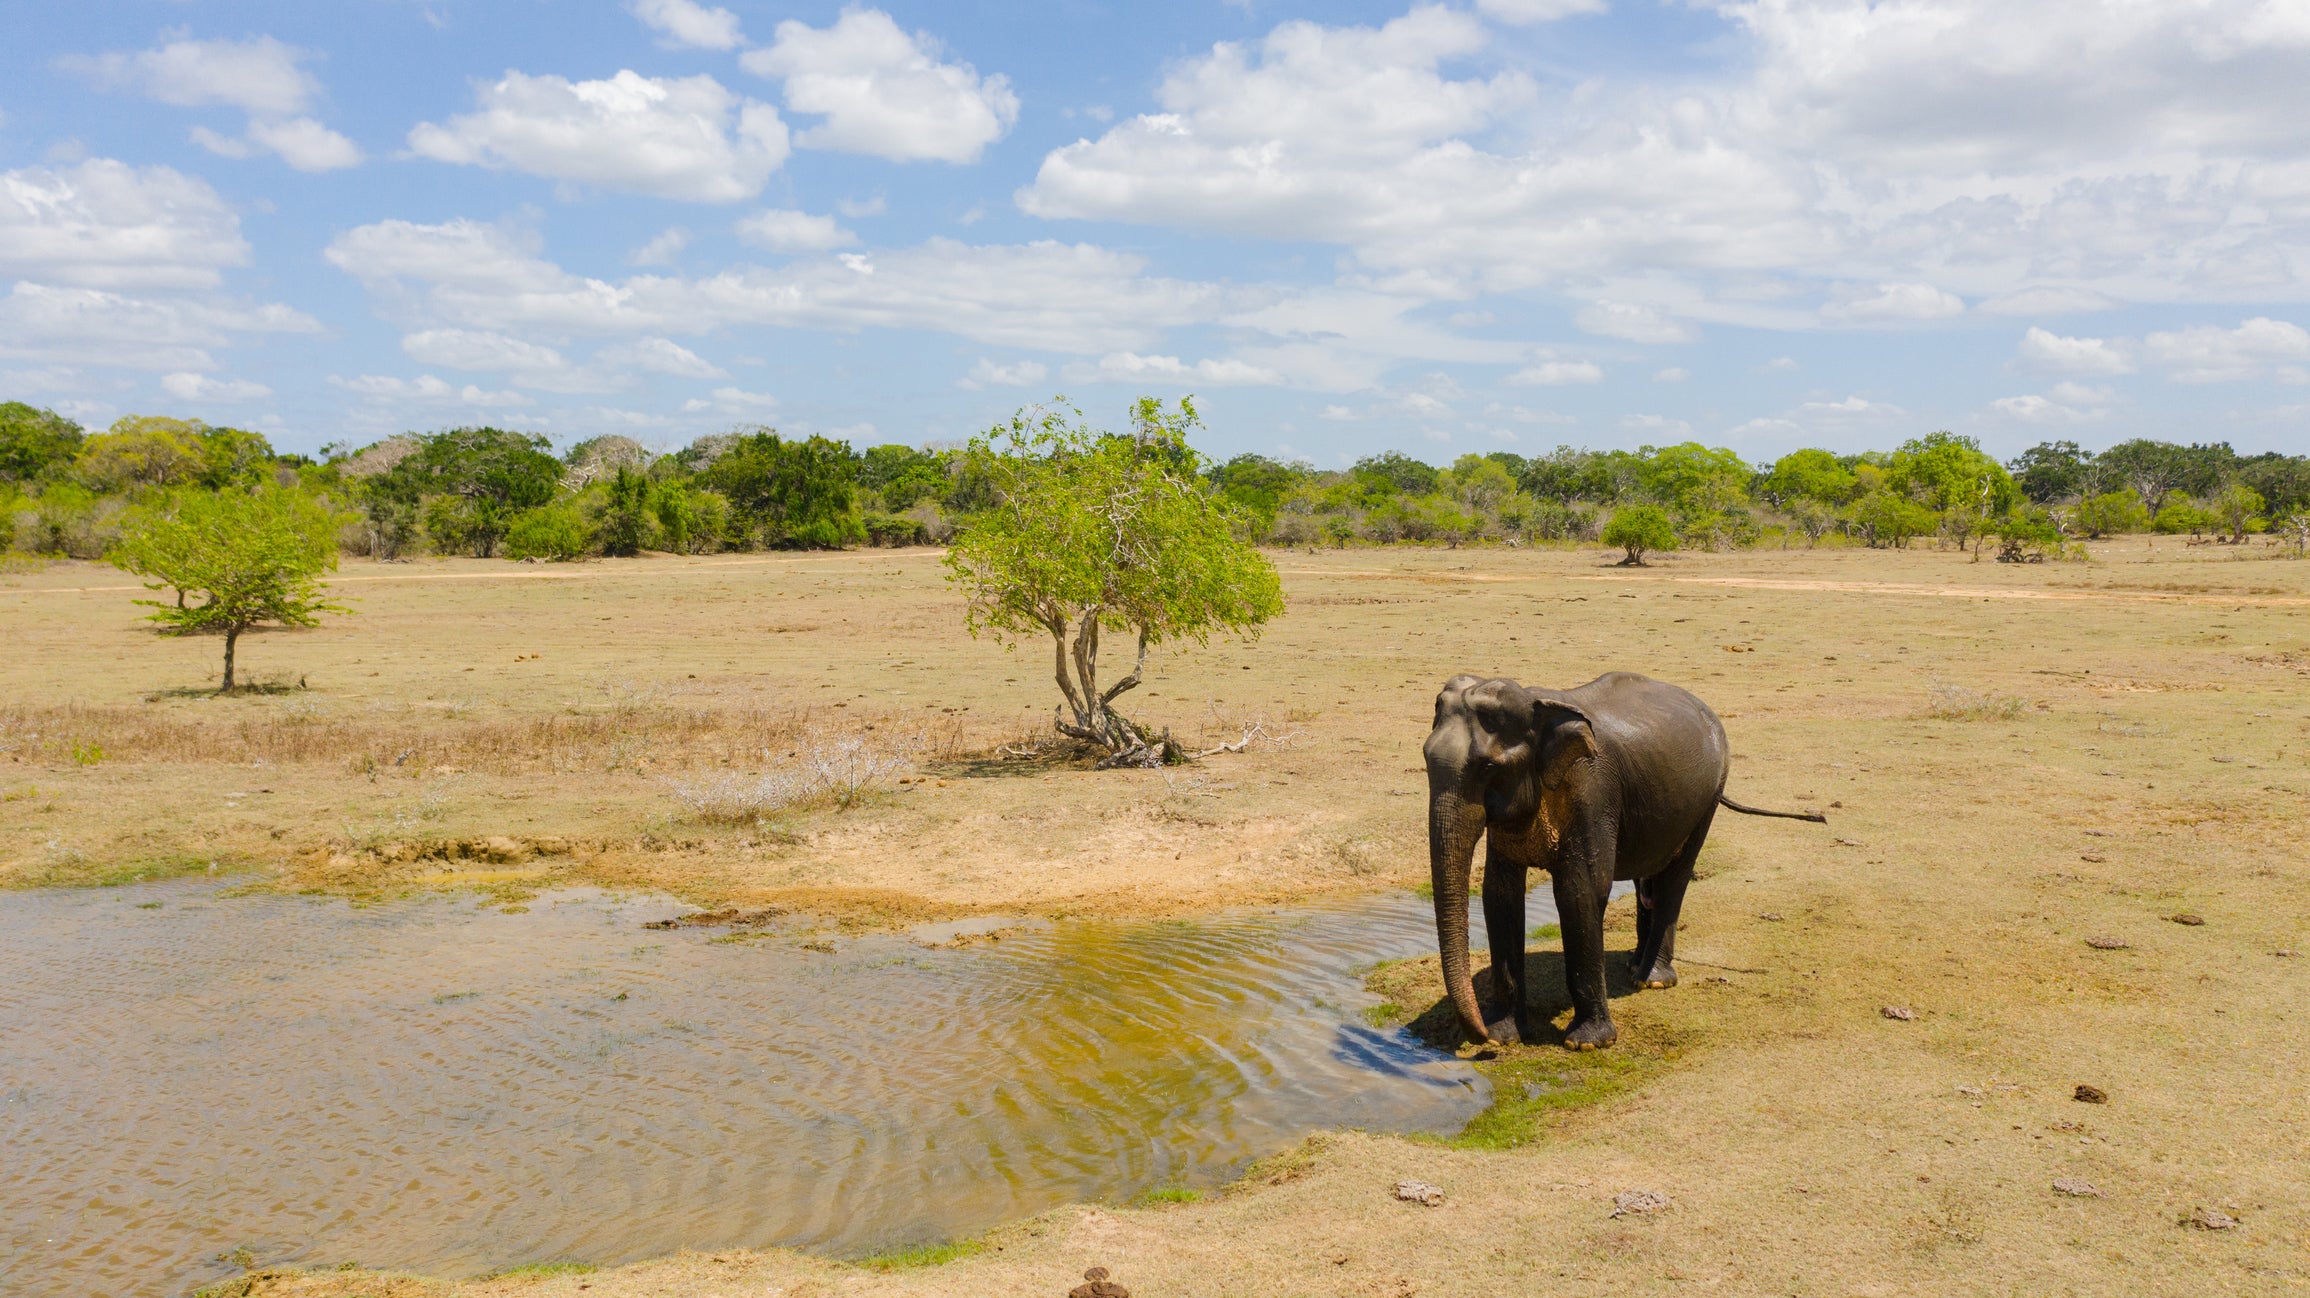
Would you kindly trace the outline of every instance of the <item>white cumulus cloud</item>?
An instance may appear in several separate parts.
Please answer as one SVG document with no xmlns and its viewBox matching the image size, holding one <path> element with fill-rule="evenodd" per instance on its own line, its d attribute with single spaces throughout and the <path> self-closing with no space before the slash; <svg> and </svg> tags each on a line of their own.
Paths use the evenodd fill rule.
<svg viewBox="0 0 2310 1298">
<path fill-rule="evenodd" d="M 68 58 L 62 64 L 106 86 L 133 91 L 164 103 L 187 107 L 226 106 L 242 109 L 249 117 L 244 136 L 234 137 L 197 125 L 190 137 L 205 148 L 227 157 L 248 158 L 261 150 L 275 153 L 296 170 L 319 173 L 358 165 L 363 155 L 353 142 L 305 113 L 322 87 L 303 65 L 311 54 L 265 35 L 237 41 L 180 39 L 151 50 Z"/>
<path fill-rule="evenodd" d="M 737 202 L 755 194 L 788 157 L 788 130 L 772 106 L 733 94 L 710 76 L 652 78 L 624 69 L 609 79 L 575 82 L 553 75 L 533 76 L 513 71 L 478 90 L 479 109 L 441 124 L 421 123 L 408 134 L 415 153 L 444 162 L 513 170 L 550 179 L 688 201 Z"/>
<path fill-rule="evenodd" d="M 1821 308 L 1822 317 L 1833 322 L 1852 324 L 1905 324 L 1951 318 L 1963 314 L 1965 307 L 1961 298 L 1928 284 L 1889 282 L 1870 287 L 1844 290 Z"/>
<path fill-rule="evenodd" d="M 48 362 L 169 371 L 201 371 L 216 367 L 210 349 L 229 345 L 237 336 L 321 331 L 318 322 L 284 305 L 247 303 L 210 297 L 133 296 L 98 289 L 55 286 L 19 281 L 0 303 L 0 357 Z"/>
<path fill-rule="evenodd" d="M 531 398 L 517 391 L 490 391 L 471 384 L 457 386 L 429 373 L 413 379 L 375 375 L 363 375 L 348 379 L 331 374 L 328 381 L 334 386 L 377 401 L 428 404 L 453 404 L 484 408 L 510 408 L 535 404 Z"/>
<path fill-rule="evenodd" d="M 986 146 L 1001 138 L 1016 121 L 1019 103 L 1003 75 L 982 76 L 968 63 L 939 61 L 936 43 L 924 33 L 910 35 L 880 10 L 849 8 L 829 28 L 817 29 L 792 19 L 778 24 L 774 45 L 743 55 L 742 66 L 753 73 L 784 79 L 785 104 L 791 111 L 822 116 L 823 121 L 796 136 L 801 146 L 871 155 L 895 161 L 932 160 L 960 163 L 976 161 Z"/>
<path fill-rule="evenodd" d="M 2302 382 L 2302 366 L 2310 361 L 2310 332 L 2290 322 L 2257 316 L 2230 330 L 2205 324 L 2176 331 L 2149 333 L 2142 342 L 2146 357 L 2167 370 L 2174 381 L 2191 384 L 2237 381 L 2267 376 L 2290 382 Z"/>
<path fill-rule="evenodd" d="M 978 390 L 988 387 L 1029 387 L 1042 383 L 1049 372 L 1044 364 L 1031 360 L 1023 360 L 1007 364 L 1000 364 L 983 357 L 976 361 L 967 375 L 956 381 L 956 386 L 968 390 Z"/>
<path fill-rule="evenodd" d="M 1476 0 L 1476 8 L 1484 15 L 1502 23 L 1520 25 L 1554 21 L 1574 15 L 1604 13 L 1608 8 L 1607 0 Z"/>
<path fill-rule="evenodd" d="M 642 266 L 664 266 L 673 264 L 694 236 L 686 228 L 675 226 L 662 231 L 634 251 L 628 259 L 632 264 Z"/>
<path fill-rule="evenodd" d="M 202 288 L 220 283 L 222 269 L 248 264 L 250 252 L 234 213 L 206 182 L 163 166 L 140 168 L 101 157 L 58 169 L 34 167 L 0 173 L 0 272 L 52 283 L 112 288 L 133 287 Z"/>
<path fill-rule="evenodd" d="M 768 209 L 743 218 L 736 223 L 735 230 L 742 241 L 781 253 L 821 252 L 857 244 L 857 237 L 830 217 L 788 209 Z"/>
<path fill-rule="evenodd" d="M 1645 344 L 1679 343 L 1692 341 L 1698 335 L 1687 323 L 1668 318 L 1651 306 L 1600 300 L 1581 310 L 1575 318 L 1579 327 L 1590 333 Z"/>
<path fill-rule="evenodd" d="M 2033 325 L 2025 334 L 2017 350 L 2020 359 L 2031 368 L 2049 372 L 2088 375 L 2118 375 L 2133 372 L 2134 363 L 2120 346 L 2104 338 L 2062 336 Z"/>
<path fill-rule="evenodd" d="M 92 57 L 71 57 L 61 61 L 67 69 L 82 72 L 105 86 L 128 90 L 177 107 L 230 106 L 258 116 L 280 117 L 301 114 L 320 89 L 318 83 L 301 65 L 308 55 L 267 35 L 238 41 L 178 39 L 153 50 L 108 53 Z"/>
<path fill-rule="evenodd" d="M 1173 356 L 1117 352 L 1101 357 L 1095 368 L 1096 377 L 1106 380 L 1157 381 L 1173 384 L 1271 385 L 1285 383 L 1285 377 L 1277 371 L 1234 358 L 1207 358 L 1190 363 Z"/>
<path fill-rule="evenodd" d="M 660 337 L 646 337 L 631 343 L 606 348 L 595 354 L 595 363 L 640 370 L 677 377 L 704 378 L 727 378 L 726 371 L 671 340 Z"/>
<path fill-rule="evenodd" d="M 179 371 L 164 375 L 160 381 L 162 388 L 176 399 L 192 402 L 231 403 L 261 399 L 272 395 L 272 389 L 263 384 L 247 380 L 214 377 L 190 371 Z"/>
<path fill-rule="evenodd" d="M 1594 362 L 1543 360 L 1509 375 L 1507 382 L 1517 386 L 1562 386 L 1600 383 L 1604 377 L 1603 369 Z"/>
<path fill-rule="evenodd" d="M 719 50 L 733 49 L 744 42 L 739 18 L 728 10 L 717 7 L 710 8 L 690 0 L 630 0 L 628 7 L 637 19 L 660 34 L 669 46 Z"/>
</svg>

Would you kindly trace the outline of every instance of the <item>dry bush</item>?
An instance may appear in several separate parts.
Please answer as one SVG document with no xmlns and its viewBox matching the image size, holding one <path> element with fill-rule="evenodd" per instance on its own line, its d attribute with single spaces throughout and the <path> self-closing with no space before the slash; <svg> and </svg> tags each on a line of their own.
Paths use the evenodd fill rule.
<svg viewBox="0 0 2310 1298">
<path fill-rule="evenodd" d="M 2027 700 L 2017 696 L 1992 695 L 1956 686 L 1937 683 L 1929 686 L 1929 700 L 1924 714 L 1930 718 L 1951 721 L 2010 721 L 2028 714 L 2031 706 Z"/>
<path fill-rule="evenodd" d="M 802 740 L 818 734 L 823 710 L 786 702 L 675 695 L 670 691 L 620 682 L 599 689 L 602 701 L 571 705 L 556 713 L 498 716 L 479 715 L 488 705 L 469 699 L 355 710 L 297 693 L 275 703 L 204 699 L 194 707 L 0 704 L 0 753 L 35 761 L 67 762 L 75 751 L 97 747 L 113 761 L 216 762 L 244 765 L 343 762 L 354 773 L 447 767 L 500 775 L 564 774 L 653 767 L 678 769 L 755 764 L 767 750 L 799 757 Z M 971 750 L 971 738 L 957 715 L 926 720 L 861 719 L 862 726 L 911 724 L 924 760 L 951 760 Z"/>
<path fill-rule="evenodd" d="M 814 729 L 780 760 L 767 751 L 761 756 L 777 764 L 765 771 L 723 773 L 686 779 L 668 778 L 662 781 L 694 819 L 723 824 L 752 824 L 818 806 L 848 807 L 913 767 L 917 756 L 934 746 L 928 730 L 899 735 L 870 726 L 859 731 L 834 733 Z"/>
</svg>

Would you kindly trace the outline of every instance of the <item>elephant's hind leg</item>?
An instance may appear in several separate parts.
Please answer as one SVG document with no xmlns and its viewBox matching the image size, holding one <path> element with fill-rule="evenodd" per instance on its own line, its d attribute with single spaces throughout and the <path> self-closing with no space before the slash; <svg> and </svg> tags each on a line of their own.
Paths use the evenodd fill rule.
<svg viewBox="0 0 2310 1298">
<path fill-rule="evenodd" d="M 1636 884 L 1639 912 L 1638 946 L 1631 959 L 1631 971 L 1636 983 L 1645 988 L 1673 988 L 1679 980 L 1673 966 L 1675 939 L 1682 905 L 1713 818 L 1713 809 L 1703 818 L 1670 864 L 1661 872 Z"/>
</svg>

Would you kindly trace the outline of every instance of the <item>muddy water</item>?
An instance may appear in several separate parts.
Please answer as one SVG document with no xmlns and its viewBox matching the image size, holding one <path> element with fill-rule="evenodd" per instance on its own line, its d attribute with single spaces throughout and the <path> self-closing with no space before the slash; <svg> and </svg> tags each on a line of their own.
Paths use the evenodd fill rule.
<svg viewBox="0 0 2310 1298">
<path fill-rule="evenodd" d="M 1362 1023 L 1359 966 L 1434 949 L 1429 909 L 1411 897 L 1186 923 L 1062 923 L 955 950 L 903 935 L 838 941 L 832 954 L 805 949 L 800 933 L 716 942 L 717 930 L 645 931 L 641 922 L 684 909 L 663 900 L 562 892 L 511 916 L 442 898 L 361 908 L 295 898 L 218 898 L 213 884 L 0 895 L 0 1293 L 170 1295 L 236 1271 L 218 1255 L 243 1247 L 260 1262 L 391 1267 L 456 1276 L 536 1260 L 620 1262 L 686 1248 L 791 1245 L 849 1254 L 964 1234 L 1071 1200 L 1125 1198 L 1155 1185 L 1209 1183 L 1319 1127 L 1451 1130 L 1483 1106 L 1483 1082 L 1464 1066 Z"/>
</svg>

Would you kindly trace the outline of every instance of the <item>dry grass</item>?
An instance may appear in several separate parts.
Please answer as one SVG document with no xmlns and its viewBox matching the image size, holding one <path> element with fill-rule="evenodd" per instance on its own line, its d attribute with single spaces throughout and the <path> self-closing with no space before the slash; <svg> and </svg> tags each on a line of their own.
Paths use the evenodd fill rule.
<svg viewBox="0 0 2310 1298">
<path fill-rule="evenodd" d="M 1958 554 L 1838 551 L 1676 556 L 1645 572 L 1611 570 L 1600 553 L 1357 551 L 1280 557 L 1293 609 L 1260 644 L 1165 656 L 1133 713 L 1207 748 L 1264 714 L 1295 737 L 1183 771 L 1098 773 L 1036 745 L 1051 700 L 1043 658 L 968 642 L 925 557 L 883 555 L 599 564 L 550 575 L 458 561 L 346 587 L 364 611 L 313 634 L 263 637 L 243 650 L 258 670 L 305 675 L 309 692 L 216 701 L 142 695 L 203 680 L 210 645 L 152 638 L 121 591 L 89 567 L 0 579 L 32 594 L 0 594 L 8 713 L 0 764 L 0 866 L 17 883 L 242 863 L 268 885 L 367 892 L 426 886 L 541 887 L 564 879 L 674 887 L 700 900 L 811 905 L 868 924 L 940 912 L 1165 914 L 1410 885 L 1424 876 L 1418 749 L 1437 682 L 1462 669 L 1567 685 L 1616 666 L 1691 685 L 1725 715 L 1744 802 L 1829 807 L 1829 827 L 1721 817 L 1684 917 L 1677 989 L 1620 996 L 1621 1051 L 1585 1058 L 1518 1049 L 1489 1062 L 1502 1102 L 1458 1143 L 1334 1135 L 1269 1164 L 1243 1192 L 1146 1209 L 1075 1208 L 997 1232 L 969 1257 L 884 1272 L 778 1252 L 698 1253 L 596 1274 L 448 1283 L 355 1274 L 263 1277 L 255 1294 L 549 1295 L 1063 1294 L 1095 1263 L 1138 1293 L 2270 1294 L 2310 1284 L 2310 1110 L 2297 1065 L 2310 1049 L 2309 957 L 2310 866 L 2310 566 L 2127 540 L 2083 565 L 1974 565 Z M 766 772 L 813 726 L 864 734 L 948 725 L 957 737 L 907 785 L 791 815 L 780 833 L 693 821 L 663 781 Z M 1381 978 L 1403 1016 L 1433 1012 L 1433 970 L 1415 962 Z M 666 691 L 622 716 L 601 681 L 658 680 Z M 1641 1188 L 1668 1196 L 1666 1211 L 1612 1218 L 1614 1196 Z M 1442 1209 L 1396 1202 L 1397 1179 L 1443 1186 Z M 2219 1233 L 2181 1224 L 2204 1208 L 2244 1223 Z M 1937 682 L 1978 695 L 1934 716 Z M 2055 1179 L 2091 1181 L 2101 1199 L 2055 1193 Z M 2104 1088 L 2107 1105 L 2072 1101 L 2078 1083 Z"/>
</svg>

